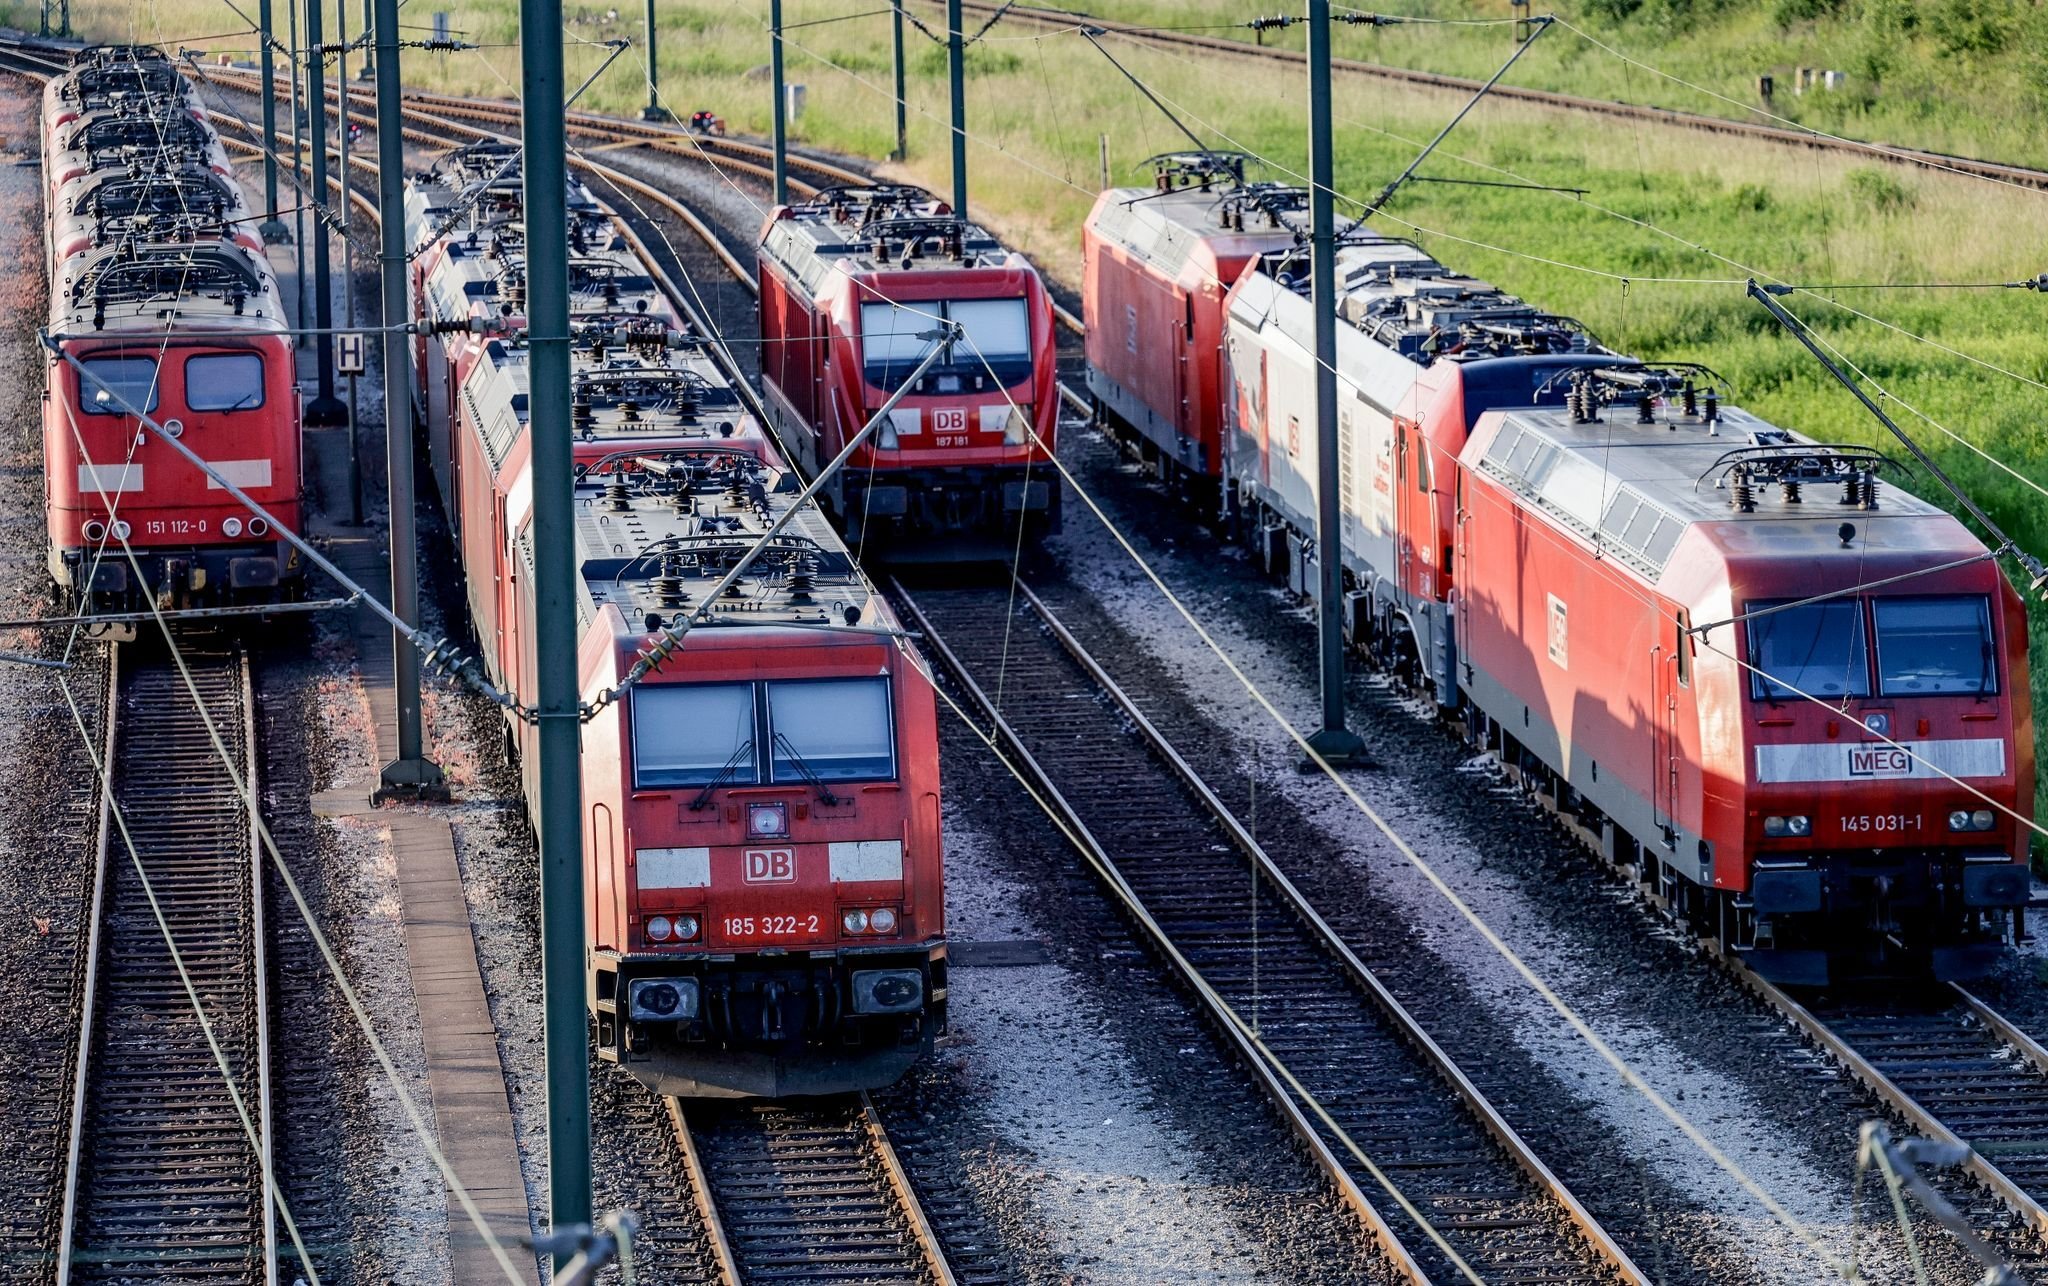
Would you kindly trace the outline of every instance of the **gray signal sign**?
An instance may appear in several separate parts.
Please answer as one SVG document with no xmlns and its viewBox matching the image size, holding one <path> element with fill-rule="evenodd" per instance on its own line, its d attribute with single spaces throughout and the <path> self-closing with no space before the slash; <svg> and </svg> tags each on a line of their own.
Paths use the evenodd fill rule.
<svg viewBox="0 0 2048 1286">
<path fill-rule="evenodd" d="M 335 335 L 335 368 L 338 374 L 346 376 L 360 376 L 366 373 L 366 335 L 358 332 L 346 332 Z"/>
</svg>

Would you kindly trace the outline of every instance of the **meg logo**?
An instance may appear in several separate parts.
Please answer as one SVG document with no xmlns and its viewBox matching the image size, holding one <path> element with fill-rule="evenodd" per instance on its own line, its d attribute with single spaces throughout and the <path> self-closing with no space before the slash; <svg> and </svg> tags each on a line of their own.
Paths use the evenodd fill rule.
<svg viewBox="0 0 2048 1286">
<path fill-rule="evenodd" d="M 1852 777 L 1905 777 L 1912 775 L 1912 756 L 1904 749 L 1883 745 L 1849 746 L 1849 772 Z"/>
<path fill-rule="evenodd" d="M 749 883 L 774 883 L 793 882 L 796 878 L 793 848 L 773 848 L 769 849 L 747 849 L 743 851 L 743 880 Z"/>
</svg>

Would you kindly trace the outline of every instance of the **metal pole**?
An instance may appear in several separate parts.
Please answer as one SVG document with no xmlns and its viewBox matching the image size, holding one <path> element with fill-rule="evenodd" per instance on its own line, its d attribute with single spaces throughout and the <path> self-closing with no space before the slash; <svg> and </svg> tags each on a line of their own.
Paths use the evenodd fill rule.
<svg viewBox="0 0 2048 1286">
<path fill-rule="evenodd" d="M 289 106 L 292 116 L 292 158 L 291 167 L 296 186 L 302 187 L 303 131 L 304 118 L 300 92 L 298 69 L 301 56 L 299 37 L 299 13 L 298 0 L 288 0 L 288 15 L 290 34 Z M 294 322 L 303 328 L 306 322 L 306 278 L 301 261 L 300 270 L 294 276 L 296 296 Z M 295 199 L 292 244 L 302 247 L 306 244 L 304 202 Z M 295 347 L 303 347 L 308 338 L 302 332 L 295 341 Z"/>
<path fill-rule="evenodd" d="M 359 74 L 360 78 L 367 81 L 374 80 L 376 75 L 374 45 L 366 47 L 364 63 Z M 374 29 L 372 6 L 374 0 L 362 0 L 363 31 L 367 34 L 372 33 Z"/>
<path fill-rule="evenodd" d="M 962 0 L 947 0 L 949 89 L 950 93 L 952 198 L 953 215 L 964 220 L 967 216 L 966 123 L 964 84 L 964 49 L 962 33 Z"/>
<path fill-rule="evenodd" d="M 1308 51 L 1311 171 L 1311 258 L 1317 426 L 1317 592 L 1322 726 L 1309 740 L 1315 753 L 1332 764 L 1357 762 L 1362 756 L 1363 742 L 1345 727 L 1344 664 L 1341 612 L 1343 600 L 1339 500 L 1336 357 L 1337 334 L 1331 106 L 1331 58 L 1329 0 L 1308 0 Z"/>
<path fill-rule="evenodd" d="M 774 98 L 772 119 L 773 175 L 773 198 L 776 205 L 788 204 L 786 153 L 786 91 L 782 34 L 782 0 L 770 0 L 771 40 L 771 76 Z"/>
<path fill-rule="evenodd" d="M 674 116 L 660 103 L 658 65 L 656 0 L 645 0 L 645 35 L 648 91 L 648 104 L 641 114 L 644 120 L 658 122 L 670 120 Z"/>
<path fill-rule="evenodd" d="M 259 91 L 263 137 L 264 206 L 265 220 L 259 229 L 266 243 L 273 243 L 286 239 L 286 229 L 278 219 L 278 183 L 276 157 L 276 129 L 274 83 L 274 37 L 272 0 L 259 0 L 258 10 L 259 32 L 259 73 L 262 87 Z"/>
<path fill-rule="evenodd" d="M 571 405 L 570 310 L 564 193 L 568 183 L 563 103 L 562 0 L 521 0 L 523 114 L 522 129 L 529 369 L 529 415 L 533 516 L 540 865 L 548 1132 L 550 1221 L 555 1229 L 589 1222 L 591 1201 L 587 1018 L 584 1003 L 585 931 L 580 782 L 580 722 Z"/>
<path fill-rule="evenodd" d="M 342 196 L 338 207 L 343 229 L 343 314 L 347 326 L 358 324 L 354 278 L 356 267 L 353 239 L 346 235 L 353 225 L 349 80 L 346 63 L 349 41 L 346 25 L 347 0 L 337 5 L 337 39 L 342 48 L 337 57 L 336 81 L 341 105 L 339 128 L 339 174 Z M 363 525 L 363 495 L 359 440 L 357 376 L 350 375 L 347 382 L 346 419 L 350 526 Z M 332 345 L 333 337 L 325 337 L 325 342 Z"/>
<path fill-rule="evenodd" d="M 311 113 L 313 227 L 311 249 L 313 273 L 314 325 L 323 330 L 332 329 L 331 249 L 328 225 L 328 142 L 323 14 L 327 0 L 306 0 L 307 59 L 305 97 Z M 315 427 L 329 427 L 345 422 L 347 410 L 335 394 L 333 342 L 321 342 L 313 344 L 317 378 L 315 397 L 304 407 L 304 424 Z"/>
<path fill-rule="evenodd" d="M 895 105 L 895 148 L 890 159 L 900 162 L 907 158 L 907 107 L 905 77 L 904 31 L 904 17 L 903 0 L 891 0 L 893 81 Z"/>
<path fill-rule="evenodd" d="M 416 628 L 419 618 L 414 486 L 414 459 L 410 398 L 411 369 L 409 337 L 395 326 L 407 317 L 403 173 L 403 123 L 397 39 L 399 0 L 376 0 L 377 90 L 382 347 L 388 497 L 390 513 L 391 609 L 408 627 Z M 380 794 L 414 796 L 446 794 L 442 770 L 423 756 L 419 655 L 394 632 L 394 688 L 396 712 L 397 756 L 382 768 Z"/>
</svg>

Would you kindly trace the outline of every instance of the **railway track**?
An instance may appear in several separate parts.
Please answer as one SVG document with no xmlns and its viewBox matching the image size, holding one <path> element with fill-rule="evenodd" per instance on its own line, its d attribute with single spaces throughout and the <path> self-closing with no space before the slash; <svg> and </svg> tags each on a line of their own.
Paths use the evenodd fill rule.
<svg viewBox="0 0 2048 1286">
<path fill-rule="evenodd" d="M 1536 89 L 1501 83 L 1488 93 L 1494 99 L 1578 113 L 1687 128 L 1907 165 L 1936 168 L 2036 188 L 2048 189 L 2048 170 L 1966 157 L 1924 149 L 1832 136 L 1772 124 Z M 1087 16 L 1087 25 L 1131 40 L 1180 51 L 1213 54 L 1265 63 L 1299 66 L 1306 62 L 1303 52 L 1219 37 L 1129 26 Z M 1407 85 L 1470 94 L 1482 88 L 1483 81 L 1353 59 L 1332 58 L 1335 71 Z M 963 13 L 986 18 L 1001 10 L 1005 19 L 1043 28 L 1073 29 L 1081 19 L 1075 12 L 996 4 L 983 0 L 962 0 Z"/>
<path fill-rule="evenodd" d="M 1629 1257 L 1287 880 L 1249 833 L 1036 596 L 1023 587 L 1014 619 L 1004 589 L 909 593 L 897 584 L 897 597 L 961 692 L 1103 876 L 1128 902 L 1132 917 L 1203 1003 L 1364 1226 L 1413 1281 L 1449 1281 L 1463 1276 L 1452 1254 L 1488 1281 L 1642 1281 Z M 1416 1209 L 1404 1211 L 1350 1149 L 1353 1142 Z M 1287 1083 L 1254 1047 L 1240 1017 L 1294 1081 Z M 998 675 L 1004 692 L 1030 695 L 996 706 Z"/>
<path fill-rule="evenodd" d="M 664 1107 L 686 1161 L 691 1186 L 724 1286 L 786 1281 L 862 1282 L 883 1286 L 956 1286 L 988 1279 L 956 1275 L 871 1102 L 863 1095 L 812 1101 L 717 1103 L 664 1099 Z"/>
<path fill-rule="evenodd" d="M 1959 996 L 1955 1005 L 1890 1009 L 1839 1007 L 1811 1010 L 1738 968 L 1739 975 L 1922 1133 L 1955 1139 L 1976 1149 L 1969 1168 L 1999 1206 L 2040 1233 L 2048 1234 L 2048 1121 L 2048 1057 L 2032 1041 L 1968 996 Z M 1517 1268 L 1538 1264 L 1548 1249 L 1522 1261 L 1531 1251 L 1512 1234 L 1529 1232 L 1528 1242 L 1544 1240 L 1533 1232 L 1546 1222 L 1571 1224 L 1576 1204 L 1534 1156 L 1523 1156 L 1498 1136 L 1505 1122 L 1483 1120 L 1491 1109 L 1477 1110 L 1467 1100 L 1464 1115 L 1482 1122 L 1498 1147 L 1520 1164 L 1522 1179 L 1507 1203 L 1512 1212 L 1501 1220 L 1473 1214 L 1485 1204 L 1465 1203 L 1444 1226 L 1456 1230 L 1461 1224 L 1483 1231 L 1481 1255 L 1501 1255 Z M 672 128 L 571 113 L 570 129 L 597 145 L 644 146 L 657 153 L 699 160 L 715 158 L 721 166 L 765 179 L 768 150 L 741 141 L 686 135 Z M 1411 1225 L 1405 1242 L 1397 1228 L 1405 1219 L 1398 1211 L 1383 1219 L 1371 1207 L 1348 1162 L 1340 1158 L 1327 1125 L 1311 1122 L 1301 1100 L 1265 1071 L 1260 1080 L 1304 1138 L 1313 1137 L 1312 1150 L 1360 1214 L 1425 1277 L 1429 1247 Z M 472 137 L 498 136 L 517 127 L 517 107 L 416 93 L 408 96 L 409 136 L 420 143 L 445 145 L 452 131 Z M 1037 769 L 1028 751 L 1034 737 L 1056 733 L 1056 728 L 1003 725 L 973 685 L 972 671 L 940 643 L 941 653 L 1012 747 L 1050 789 L 1048 793 L 1088 843 L 1117 831 L 1098 817 L 1095 831 L 1089 830 L 1090 809 L 1109 809 L 1111 801 L 1090 790 L 1073 790 L 1063 797 L 1056 783 Z M 1715 118 L 1517 90 L 1505 95 L 1560 106 L 1656 117 L 1672 123 L 1769 137 L 1776 142 L 1867 151 L 1867 145 L 1844 145 L 1791 131 L 1763 129 Z M 1303 978 L 1332 966 L 1314 957 L 1330 953 L 1331 943 L 1315 941 L 1316 915 L 1271 871 L 1276 887 L 1292 904 L 1284 916 L 1273 908 L 1262 908 L 1258 926 L 1267 950 L 1278 950 L 1285 931 L 1275 925 L 1295 916 L 1299 935 L 1288 958 L 1288 970 L 1305 970 Z M 717 252 L 736 280 L 751 288 L 750 275 L 705 223 L 671 194 L 586 156 L 581 167 L 650 201 Z M 1168 913 L 1153 917 L 1152 930 L 1173 942 L 1171 927 L 1193 930 L 1198 946 L 1184 955 L 1182 962 L 1200 974 L 1199 959 L 1217 965 L 1216 953 L 1242 946 L 1242 930 L 1200 920 L 1200 911 L 1178 901 Z M 1354 1086 L 1374 1081 L 1371 1072 L 1362 1081 L 1349 1075 L 1363 1067 L 1317 1043 L 1282 1053 L 1285 1060 Z M 1995 176 L 2048 188 L 2048 171 L 1993 165 L 1926 153 L 1897 158 L 1957 168 L 1975 164 Z M 1109 704 L 1122 708 L 1154 755 L 1167 762 L 1175 758 L 1121 694 L 1098 683 L 1097 690 L 1111 694 Z M 859 181 L 864 175 L 793 153 L 790 166 L 827 182 Z M 1459 79 L 1356 63 L 1349 69 L 1448 88 L 1466 87 Z M 1218 52 L 1245 56 L 1299 58 L 1299 53 L 1192 37 L 1187 43 L 1228 46 Z M 1236 842 L 1227 812 L 1212 810 L 1213 831 L 1207 846 L 1189 850 L 1214 856 L 1218 834 L 1227 850 Z M 1219 999 L 1227 999 L 1245 981 L 1226 967 L 1211 977 Z M 1625 1277 L 1634 1271 L 1617 1249 L 1603 1256 L 1603 1271 Z M 1139 867 L 1158 861 L 1158 853 L 1152 848 L 1109 845 L 1111 851 L 1139 853 Z M 1355 995 L 1374 989 L 1361 986 L 1357 974 L 1364 966 L 1339 960 Z M 1579 1234 L 1591 1245 L 1606 1237 L 1588 1217 Z M 672 278 L 663 285 L 688 313 L 696 311 Z M 1251 1066 L 1261 1067 L 1255 1052 L 1239 1038 L 1239 1049 Z M 958 638 L 975 637 L 976 622 L 960 621 Z M 805 193 L 821 185 L 792 177 L 792 186 Z M 1061 320 L 1073 332 L 1082 330 L 1079 319 L 1063 313 Z M 1098 843 L 1096 856 L 1112 870 L 1118 869 Z M 1064 382 L 1060 391 L 1072 404 L 1081 400 Z M 1407 1240 L 1423 1246 L 1424 1254 L 1409 1257 Z M 1367 1133 L 1353 1136 L 1373 1140 L 1369 1153 L 1385 1141 Z M 1010 14 L 1029 19 L 1039 17 L 1029 10 L 1012 9 Z M 1328 1002 L 1332 991 L 1327 987 L 1315 997 L 1319 1005 Z M 1029 646 L 1029 629 L 1011 638 Z M 1193 774 L 1182 765 L 1177 771 L 1186 784 Z M 1084 655 L 1072 657 L 1073 664 L 1087 670 Z M 1339 1093 L 1329 1101 L 1345 1106 L 1346 1095 Z M 1247 857 L 1264 868 L 1263 853 Z M 1440 1171 L 1436 1177 L 1478 1172 Z M 1204 795 L 1197 782 L 1182 787 Z M 372 174 L 375 168 L 358 161 L 358 167 Z M 698 1192 L 715 1191 L 711 1185 L 699 1185 Z M 739 1271 L 740 1260 L 733 1259 L 730 1270 Z M 366 112 L 358 118 L 374 125 Z M 1279 1038 L 1268 1038 L 1277 1051 Z M 1043 613 L 1033 600 L 1031 611 Z M 1448 1205 L 1459 1207 L 1455 1194 Z M 1532 1219 L 1530 1210 L 1545 1211 Z M 1169 946 L 1168 955 L 1182 954 Z"/>
<path fill-rule="evenodd" d="M 169 658 L 137 660 L 130 648 L 115 656 L 105 753 L 113 777 L 101 803 L 96 883 L 72 1093 L 70 1141 L 56 1254 L 58 1284 L 171 1279 L 191 1283 L 276 1283 L 279 1269 L 275 1218 L 263 1181 L 270 1164 L 271 1113 L 266 943 L 255 819 L 218 754 L 184 680 Z M 185 654 L 197 693 L 250 782 L 257 771 L 247 662 L 239 652 L 186 643 Z"/>
<path fill-rule="evenodd" d="M 1731 960 L 1724 961 L 1739 978 L 1867 1087 L 1918 1134 L 1970 1149 L 1964 1168 L 1991 1200 L 1972 1203 L 1979 1218 L 2000 1211 L 2040 1237 L 2048 1237 L 2048 1049 L 1958 984 L 1932 991 L 1832 998 L 1803 1003 Z M 2031 1258 L 2036 1269 L 2044 1261 L 2038 1252 Z"/>
</svg>

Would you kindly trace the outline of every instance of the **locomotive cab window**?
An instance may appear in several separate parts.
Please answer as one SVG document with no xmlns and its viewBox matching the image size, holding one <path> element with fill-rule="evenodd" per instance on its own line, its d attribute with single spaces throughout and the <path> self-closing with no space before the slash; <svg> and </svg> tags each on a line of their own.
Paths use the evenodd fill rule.
<svg viewBox="0 0 2048 1286">
<path fill-rule="evenodd" d="M 935 329 L 935 316 L 956 322 L 964 332 L 932 369 L 931 376 L 960 378 L 993 374 L 997 382 L 1007 386 L 1027 377 L 1031 369 L 1030 316 L 1024 298 L 917 302 L 899 305 L 880 303 L 862 304 L 861 322 L 864 375 L 868 382 L 890 391 L 905 380 L 929 351 L 930 341 L 921 337 Z"/>
<path fill-rule="evenodd" d="M 887 679 L 871 678 L 772 682 L 767 684 L 771 777 L 774 782 L 799 782 L 811 777 L 828 781 L 894 779 L 892 707 Z"/>
<path fill-rule="evenodd" d="M 1751 618 L 1748 623 L 1749 664 L 1754 667 L 1751 678 L 1753 697 L 1773 701 L 1796 700 L 1803 694 L 1823 698 L 1870 695 L 1867 630 L 1862 605 L 1858 600 L 1832 600 L 1795 606 Z M 1754 613 L 1777 605 L 1770 602 L 1749 603 L 1747 610 Z"/>
<path fill-rule="evenodd" d="M 1978 596 L 1880 598 L 1873 601 L 1880 692 L 1887 696 L 1989 694 L 1998 691 L 1995 647 L 1988 598 Z"/>
<path fill-rule="evenodd" d="M 157 362 L 150 357 L 101 357 L 84 359 L 83 366 L 93 379 L 80 378 L 81 405 L 88 413 L 116 415 L 124 413 L 117 398 L 145 412 L 153 412 L 158 406 Z"/>
<path fill-rule="evenodd" d="M 932 343 L 922 336 L 935 328 L 934 313 L 939 305 L 924 305 L 908 308 L 887 304 L 867 303 L 862 306 L 861 328 L 865 378 L 870 382 L 890 390 L 907 378 L 928 352 Z"/>
<path fill-rule="evenodd" d="M 642 686 L 632 693 L 632 732 L 635 786 L 642 789 L 706 785 L 720 781 L 734 785 L 756 784 L 759 780 L 755 760 L 755 705 L 753 684 L 667 684 Z"/>
<path fill-rule="evenodd" d="M 261 407 L 265 400 L 263 359 L 255 353 L 198 355 L 185 362 L 185 401 L 189 410 L 230 412 Z"/>
</svg>

